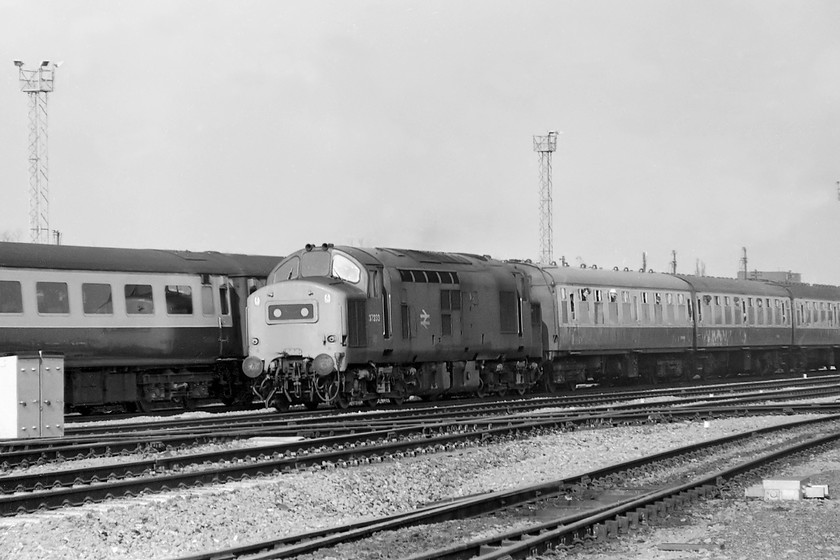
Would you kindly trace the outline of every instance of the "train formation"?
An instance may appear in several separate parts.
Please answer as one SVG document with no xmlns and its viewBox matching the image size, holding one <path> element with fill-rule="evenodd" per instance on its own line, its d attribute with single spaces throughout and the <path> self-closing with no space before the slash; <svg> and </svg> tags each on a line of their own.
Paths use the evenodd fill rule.
<svg viewBox="0 0 840 560">
<path fill-rule="evenodd" d="M 346 406 L 352 401 L 375 403 L 385 398 L 398 403 L 410 397 L 431 399 L 460 394 L 496 394 L 553 391 L 580 383 L 660 382 L 715 375 L 733 370 L 761 374 L 801 367 L 836 367 L 840 345 L 840 287 L 796 283 L 778 283 L 672 274 L 537 265 L 527 261 L 504 261 L 481 255 L 312 244 L 286 257 L 0 243 L 0 354 L 53 353 L 65 356 L 65 409 L 83 412 L 108 405 L 143 410 L 175 402 L 186 406 L 211 399 L 229 404 L 257 400 L 285 411 L 292 404 Z"/>
<path fill-rule="evenodd" d="M 247 307 L 248 356 L 243 363 L 244 374 L 254 379 L 260 398 L 282 409 L 294 403 L 347 405 L 351 400 L 374 402 L 384 397 L 399 402 L 410 396 L 431 398 L 460 393 L 522 393 L 535 388 L 551 391 L 581 382 L 618 383 L 641 379 L 654 382 L 724 373 L 731 370 L 761 374 L 797 367 L 835 367 L 840 346 L 840 288 L 653 273 L 546 266 L 520 261 L 502 261 L 479 255 L 379 248 L 339 247 L 326 244 L 307 247 L 286 257 L 269 275 L 266 285 L 249 296 Z"/>
</svg>

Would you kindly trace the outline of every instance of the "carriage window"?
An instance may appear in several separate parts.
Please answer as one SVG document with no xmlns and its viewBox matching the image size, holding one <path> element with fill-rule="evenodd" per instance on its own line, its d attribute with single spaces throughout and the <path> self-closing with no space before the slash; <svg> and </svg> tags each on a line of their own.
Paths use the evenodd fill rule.
<svg viewBox="0 0 840 560">
<path fill-rule="evenodd" d="M 178 285 L 167 285 L 165 288 L 165 297 L 167 309 L 167 313 L 173 315 L 193 315 L 192 289 L 190 286 Z"/>
<path fill-rule="evenodd" d="M 21 286 L 19 281 L 0 281 L 0 313 L 23 313 L 21 290 Z"/>
<path fill-rule="evenodd" d="M 90 284 L 86 283 L 82 285 L 83 305 L 84 314 L 113 314 L 113 308 L 111 286 L 108 284 Z"/>
<path fill-rule="evenodd" d="M 61 314 L 65 314 L 69 313 L 69 306 L 67 284 L 56 282 L 36 282 L 36 289 L 39 313 Z"/>
<path fill-rule="evenodd" d="M 152 289 L 151 285 L 139 285 L 127 284 L 125 287 L 126 313 L 131 314 L 154 314 L 154 305 Z"/>
<path fill-rule="evenodd" d="M 346 257 L 340 254 L 333 255 L 332 270 L 333 275 L 341 279 L 351 283 L 358 283 L 361 278 L 361 272 L 358 266 Z"/>
<path fill-rule="evenodd" d="M 613 303 L 617 302 L 617 290 L 613 289 L 609 289 L 609 302 Z"/>
</svg>

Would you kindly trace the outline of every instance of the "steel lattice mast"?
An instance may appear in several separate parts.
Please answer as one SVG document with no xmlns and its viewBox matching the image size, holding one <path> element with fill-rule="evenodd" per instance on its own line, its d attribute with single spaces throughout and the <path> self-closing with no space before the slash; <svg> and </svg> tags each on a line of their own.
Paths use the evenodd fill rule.
<svg viewBox="0 0 840 560">
<path fill-rule="evenodd" d="M 42 61 L 39 67 L 34 70 L 25 69 L 23 61 L 15 60 L 14 64 L 18 67 L 21 90 L 29 95 L 29 160 L 30 182 L 30 220 L 31 242 L 36 243 L 50 243 L 49 212 L 48 133 L 48 94 L 54 90 L 55 70 L 61 63 L 53 64 L 48 61 Z"/>
<path fill-rule="evenodd" d="M 546 136 L 533 136 L 534 151 L 539 154 L 540 192 L 540 251 L 539 262 L 544 265 L 553 262 L 553 230 L 552 171 L 551 162 L 552 154 L 556 149 L 557 132 L 552 131 Z"/>
</svg>

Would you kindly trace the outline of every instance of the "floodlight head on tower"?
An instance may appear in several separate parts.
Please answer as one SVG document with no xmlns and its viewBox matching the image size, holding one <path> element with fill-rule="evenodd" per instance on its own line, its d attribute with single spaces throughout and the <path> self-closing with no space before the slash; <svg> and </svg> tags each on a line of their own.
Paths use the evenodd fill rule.
<svg viewBox="0 0 840 560">
<path fill-rule="evenodd" d="M 44 60 L 41 62 L 41 66 L 44 67 L 48 66 L 49 64 L 49 60 Z"/>
<path fill-rule="evenodd" d="M 18 67 L 22 67 L 24 63 L 20 60 L 14 60 L 14 65 Z"/>
</svg>

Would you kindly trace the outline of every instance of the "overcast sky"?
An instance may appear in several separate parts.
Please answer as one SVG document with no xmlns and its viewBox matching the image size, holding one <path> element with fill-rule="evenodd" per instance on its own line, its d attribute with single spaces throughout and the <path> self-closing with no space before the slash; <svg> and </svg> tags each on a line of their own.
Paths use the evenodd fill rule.
<svg viewBox="0 0 840 560">
<path fill-rule="evenodd" d="M 43 59 L 62 61 L 49 102 L 50 228 L 62 231 L 64 244 L 201 250 L 284 255 L 310 242 L 459 251 L 522 259 L 539 257 L 539 167 L 531 136 L 561 131 L 553 161 L 555 258 L 578 264 L 639 268 L 645 251 L 651 268 L 666 271 L 675 249 L 680 272 L 693 273 L 699 258 L 710 275 L 735 276 L 743 247 L 747 247 L 750 269 L 800 271 L 806 281 L 840 284 L 840 211 L 836 183 L 840 175 L 840 2 L 832 1 L 441 1 L 73 1 L 0 0 L 0 230 L 29 241 L 28 105 L 11 60 L 20 59 L 33 69 Z"/>
</svg>

